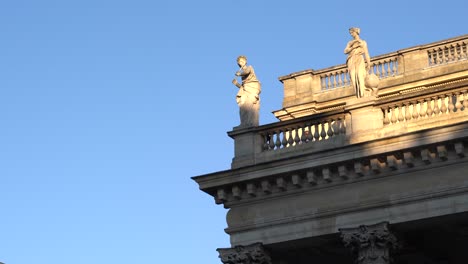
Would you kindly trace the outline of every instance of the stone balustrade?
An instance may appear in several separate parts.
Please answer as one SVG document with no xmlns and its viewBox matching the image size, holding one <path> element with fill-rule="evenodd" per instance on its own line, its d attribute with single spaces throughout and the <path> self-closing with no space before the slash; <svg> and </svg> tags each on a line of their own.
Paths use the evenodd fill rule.
<svg viewBox="0 0 468 264">
<path fill-rule="evenodd" d="M 264 130 L 262 129 L 260 133 L 263 139 L 263 151 L 273 151 L 298 146 L 302 144 L 312 144 L 315 142 L 328 140 L 340 135 L 344 135 L 346 133 L 345 114 L 335 114 L 333 115 L 308 118 L 299 120 L 295 122 L 289 122 L 286 124 L 281 123 L 276 123 L 272 126 L 267 126 Z"/>
<path fill-rule="evenodd" d="M 306 153 L 317 152 L 392 136 L 403 133 L 412 133 L 416 131 L 466 122 L 468 114 L 468 70 L 467 49 L 468 35 L 425 45 L 410 48 L 372 58 L 372 70 L 380 79 L 379 94 L 375 97 L 356 98 L 353 89 L 349 84 L 349 78 L 345 64 L 318 71 L 308 70 L 279 78 L 284 84 L 285 94 L 283 109 L 273 112 L 280 122 L 254 127 L 234 130 L 228 133 L 235 141 L 235 156 L 231 165 L 235 168 L 289 158 Z"/>
<path fill-rule="evenodd" d="M 371 71 L 380 78 L 379 95 L 384 95 L 397 89 L 406 89 L 405 84 L 439 76 L 444 76 L 467 69 L 468 54 L 467 47 L 468 35 L 458 37 L 433 43 L 408 48 L 394 52 L 377 56 L 371 58 Z M 280 77 L 279 80 L 283 83 L 284 93 L 283 108 L 274 112 L 275 116 L 282 121 L 312 114 L 304 110 L 300 106 L 311 105 L 318 109 L 326 109 L 328 105 L 348 100 L 348 98 L 355 96 L 354 91 L 350 84 L 350 79 L 346 65 L 343 64 L 319 70 L 305 70 Z"/>
<path fill-rule="evenodd" d="M 468 106 L 467 89 L 464 88 L 446 93 L 431 94 L 426 97 L 413 98 L 402 101 L 396 102 L 393 104 L 388 104 L 382 107 L 382 110 L 384 114 L 384 125 L 388 125 L 415 120 L 423 118 L 449 118 L 451 113 L 458 113 L 466 110 Z"/>
<path fill-rule="evenodd" d="M 346 65 L 342 65 L 338 67 L 328 70 L 328 69 L 323 72 L 319 74 L 321 86 L 321 90 L 324 91 L 332 90 L 333 89 L 346 87 L 351 85 L 350 79 Z M 400 74 L 398 67 L 398 54 L 389 54 L 382 56 L 376 57 L 371 60 L 371 72 L 378 76 L 380 80 L 381 79 L 389 77 L 393 77 Z"/>
<path fill-rule="evenodd" d="M 428 62 L 429 66 L 436 66 L 449 63 L 468 59 L 467 46 L 467 42 L 466 38 L 461 40 L 443 44 L 438 46 L 427 49 L 428 58 Z"/>
</svg>

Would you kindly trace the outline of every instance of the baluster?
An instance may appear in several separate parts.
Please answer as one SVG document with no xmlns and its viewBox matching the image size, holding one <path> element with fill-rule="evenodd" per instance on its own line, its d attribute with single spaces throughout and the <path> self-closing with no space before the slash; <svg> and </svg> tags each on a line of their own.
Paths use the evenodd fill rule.
<svg viewBox="0 0 468 264">
<path fill-rule="evenodd" d="M 417 108 L 417 103 L 418 102 L 414 101 L 412 103 L 413 106 L 412 111 L 412 118 L 414 119 L 418 119 L 419 115 Z"/>
<path fill-rule="evenodd" d="M 333 79 L 333 88 L 337 88 L 337 82 L 336 77 L 337 79 L 337 73 L 332 73 Z"/>
<path fill-rule="evenodd" d="M 398 116 L 398 121 L 401 122 L 404 120 L 403 111 L 403 105 L 401 104 L 399 105 L 398 106 L 398 113 L 399 111 Z"/>
<path fill-rule="evenodd" d="M 373 65 L 373 73 L 377 76 L 379 76 L 379 71 L 378 62 L 374 62 Z"/>
<path fill-rule="evenodd" d="M 328 126 L 327 133 L 328 137 L 330 138 L 332 137 L 334 133 L 332 128 L 333 122 L 332 118 L 331 120 L 326 121 Z"/>
<path fill-rule="evenodd" d="M 392 60 L 392 76 L 398 75 L 397 74 L 397 58 L 396 58 Z"/>
<path fill-rule="evenodd" d="M 446 101 L 446 97 L 447 96 L 443 95 L 441 97 L 441 113 L 444 114 L 445 114 L 447 110 Z"/>
<path fill-rule="evenodd" d="M 343 87 L 347 86 L 347 78 L 346 80 L 347 76 L 347 71 L 345 71 L 347 70 L 343 71 L 342 77 L 343 83 Z"/>
<path fill-rule="evenodd" d="M 433 52 L 430 50 L 428 50 L 428 65 L 431 66 L 432 66 L 433 62 L 432 64 L 433 56 Z"/>
<path fill-rule="evenodd" d="M 462 42 L 460 46 L 461 56 L 462 60 L 464 58 L 467 58 L 467 46 L 465 42 Z"/>
<path fill-rule="evenodd" d="M 286 128 L 283 132 L 283 137 L 281 142 L 282 148 L 285 148 L 287 146 L 288 142 L 288 138 L 287 138 L 289 130 L 287 129 Z"/>
<path fill-rule="evenodd" d="M 308 142 L 312 141 L 313 137 L 312 132 L 312 128 L 313 124 L 309 124 L 308 127 L 307 139 L 305 140 Z"/>
<path fill-rule="evenodd" d="M 284 138 L 284 132 L 282 130 L 278 130 L 276 133 L 276 139 L 275 146 L 276 144 L 276 149 L 280 149 L 281 145 L 282 147 L 282 142 L 280 136 L 281 138 L 281 135 L 282 133 Z"/>
<path fill-rule="evenodd" d="M 314 141 L 318 141 L 320 136 L 319 131 L 318 133 L 320 123 L 318 123 L 314 125 Z"/>
<path fill-rule="evenodd" d="M 431 98 L 427 98 L 426 100 L 427 106 L 427 112 L 426 110 L 427 117 L 431 117 L 433 112 L 432 105 L 432 103 Z"/>
<path fill-rule="evenodd" d="M 461 101 L 461 92 L 456 92 L 455 95 L 456 102 L 455 105 L 456 111 L 459 112 L 461 111 L 462 105 L 460 101 Z"/>
<path fill-rule="evenodd" d="M 438 96 L 434 96 L 436 97 L 432 97 L 433 101 L 434 101 L 434 105 L 433 110 L 434 115 L 438 115 L 440 113 L 440 109 L 438 105 L 439 99 L 438 101 Z"/>
<path fill-rule="evenodd" d="M 302 128 L 298 127 L 294 130 L 295 134 L 294 141 L 295 145 L 296 145 L 301 141 L 299 136 L 299 132 L 301 129 Z"/>
<path fill-rule="evenodd" d="M 420 108 L 419 109 L 419 116 L 422 117 L 420 118 L 425 117 L 426 113 L 426 112 L 424 108 L 424 99 L 420 99 L 418 100 Z"/>
<path fill-rule="evenodd" d="M 346 123 L 344 118 L 342 119 L 340 119 L 340 134 L 346 134 Z"/>
<path fill-rule="evenodd" d="M 442 64 L 443 60 L 443 52 L 442 48 L 439 48 L 438 53 L 438 64 Z"/>
<path fill-rule="evenodd" d="M 384 67 L 382 63 L 383 62 L 378 62 L 377 67 L 377 71 L 376 75 L 380 77 L 378 78 L 382 78 L 384 73 L 383 74 L 384 70 Z"/>
<path fill-rule="evenodd" d="M 468 106 L 468 101 L 466 97 L 467 93 L 467 90 L 464 90 L 463 93 L 463 111 L 465 111 Z"/>
<path fill-rule="evenodd" d="M 463 49 L 463 43 L 460 43 L 458 44 L 459 48 L 459 60 L 462 60 L 464 58 Z"/>
<path fill-rule="evenodd" d="M 275 148 L 275 140 L 274 142 L 275 131 L 270 131 L 272 132 L 269 132 L 270 137 L 269 140 L 269 149 L 272 150 Z"/>
<path fill-rule="evenodd" d="M 457 60 L 457 61 L 461 59 L 461 57 L 460 48 L 461 48 L 459 43 L 456 43 L 454 47 L 455 56 L 455 60 Z"/>
<path fill-rule="evenodd" d="M 386 65 L 386 77 L 389 77 L 391 74 L 390 65 L 390 61 L 384 60 L 384 65 Z"/>
<path fill-rule="evenodd" d="M 307 132 L 306 126 L 307 128 L 307 124 L 306 124 L 302 127 L 301 128 L 301 133 L 300 142 L 305 143 L 307 139 L 307 135 L 305 134 L 307 134 L 306 130 Z"/>
<path fill-rule="evenodd" d="M 330 73 L 329 72 L 327 76 L 328 78 L 328 89 L 332 89 L 334 88 L 332 78 L 332 74 Z"/>
<path fill-rule="evenodd" d="M 292 146 L 294 142 L 293 135 L 292 136 L 293 132 L 293 128 L 290 128 L 288 132 L 288 137 L 287 144 L 288 142 L 288 147 Z"/>
<path fill-rule="evenodd" d="M 449 60 L 449 52 L 448 47 L 444 46 L 443 51 L 443 63 L 447 63 Z"/>
<path fill-rule="evenodd" d="M 434 49 L 433 52 L 433 65 L 437 65 L 439 60 L 439 51 L 436 49 Z"/>
<path fill-rule="evenodd" d="M 321 82 L 322 90 L 326 90 L 326 76 L 323 76 L 322 74 L 321 78 Z"/>
<path fill-rule="evenodd" d="M 394 124 L 396 123 L 397 119 L 396 111 L 397 111 L 398 106 L 394 105 L 396 106 L 394 106 L 391 108 L 392 110 L 391 123 Z"/>
<path fill-rule="evenodd" d="M 325 140 L 327 133 L 326 135 L 325 126 L 325 121 L 322 121 L 321 124 L 321 130 L 320 137 L 321 135 L 321 140 Z"/>
<path fill-rule="evenodd" d="M 389 107 L 387 106 L 383 109 L 384 115 L 384 125 L 386 125 L 390 124 L 390 121 L 388 116 L 389 114 Z"/>
<path fill-rule="evenodd" d="M 405 102 L 405 120 L 407 121 L 411 120 L 411 116 L 409 108 L 410 104 L 408 101 L 406 104 Z"/>
<path fill-rule="evenodd" d="M 450 51 L 451 59 L 450 57 L 451 61 L 455 61 L 456 59 L 456 49 L 454 45 L 452 43 L 450 46 Z"/>
<path fill-rule="evenodd" d="M 452 113 L 453 112 L 455 107 L 453 101 L 453 94 L 448 94 L 448 105 L 449 113 Z"/>
<path fill-rule="evenodd" d="M 340 87 L 344 86 L 343 83 L 342 79 L 343 77 L 343 71 L 340 71 L 338 74 L 338 86 Z"/>
<path fill-rule="evenodd" d="M 264 150 L 268 150 L 269 142 L 269 137 L 268 133 L 260 133 L 261 137 L 262 137 L 263 141 L 262 149 Z"/>
<path fill-rule="evenodd" d="M 451 60 L 451 51 L 449 46 L 446 46 L 444 50 L 446 52 L 445 57 L 446 55 L 446 63 L 449 63 Z"/>
</svg>

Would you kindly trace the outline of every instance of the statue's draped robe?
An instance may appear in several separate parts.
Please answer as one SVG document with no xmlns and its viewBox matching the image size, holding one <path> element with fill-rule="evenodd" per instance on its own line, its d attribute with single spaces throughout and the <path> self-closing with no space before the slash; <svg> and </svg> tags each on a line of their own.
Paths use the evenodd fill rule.
<svg viewBox="0 0 468 264">
<path fill-rule="evenodd" d="M 259 126 L 259 116 L 260 100 L 259 95 L 261 92 L 261 85 L 256 76 L 254 70 L 252 66 L 246 66 L 241 73 L 242 82 L 242 86 L 240 87 L 236 97 L 236 100 L 239 106 L 240 111 L 240 115 L 241 127 Z"/>
<path fill-rule="evenodd" d="M 351 85 L 355 88 L 356 96 L 359 98 L 364 96 L 364 92 L 366 89 L 365 83 L 366 71 L 365 59 L 364 58 L 365 53 L 365 49 L 367 49 L 367 43 L 363 40 L 358 40 L 361 42 L 361 46 L 353 49 L 348 53 L 347 62 L 346 62 L 351 80 Z"/>
</svg>

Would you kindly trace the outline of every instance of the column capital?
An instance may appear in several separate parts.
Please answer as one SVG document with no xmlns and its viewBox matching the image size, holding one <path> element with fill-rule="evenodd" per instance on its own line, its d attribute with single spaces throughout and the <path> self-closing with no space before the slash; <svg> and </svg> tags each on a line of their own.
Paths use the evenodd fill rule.
<svg viewBox="0 0 468 264">
<path fill-rule="evenodd" d="M 391 251 L 398 248 L 398 243 L 396 238 L 390 231 L 388 227 L 388 222 L 383 222 L 373 225 L 362 225 L 356 228 L 347 228 L 339 229 L 344 245 L 357 255 L 356 263 L 363 264 L 387 264 L 391 263 Z"/>
<path fill-rule="evenodd" d="M 221 248 L 217 249 L 220 259 L 223 264 L 272 264 L 271 258 L 268 252 L 264 248 L 262 243 L 255 243 L 250 245 L 244 246 L 239 245 L 232 248 Z"/>
</svg>

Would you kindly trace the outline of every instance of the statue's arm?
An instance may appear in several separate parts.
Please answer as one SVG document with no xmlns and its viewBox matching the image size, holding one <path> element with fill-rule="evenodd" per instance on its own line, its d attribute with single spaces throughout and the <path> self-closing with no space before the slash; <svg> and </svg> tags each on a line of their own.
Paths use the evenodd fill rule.
<svg viewBox="0 0 468 264">
<path fill-rule="evenodd" d="M 241 69 L 239 77 L 240 76 L 246 76 L 250 74 L 251 72 L 251 70 L 252 66 L 249 66 L 245 67 L 242 71 Z"/>
<path fill-rule="evenodd" d="M 240 88 L 243 86 L 236 80 L 238 79 L 233 79 L 232 82 L 236 87 Z"/>
<path fill-rule="evenodd" d="M 367 43 L 364 41 L 362 41 L 362 46 L 364 53 L 364 55 L 366 63 L 367 67 L 366 65 L 367 70 L 369 70 L 371 66 L 370 57 L 368 50 Z"/>
<path fill-rule="evenodd" d="M 349 41 L 347 44 L 346 48 L 344 49 L 344 53 L 347 54 L 351 52 L 354 48 L 353 49 L 353 44 L 356 43 L 352 40 L 353 41 Z"/>
</svg>

